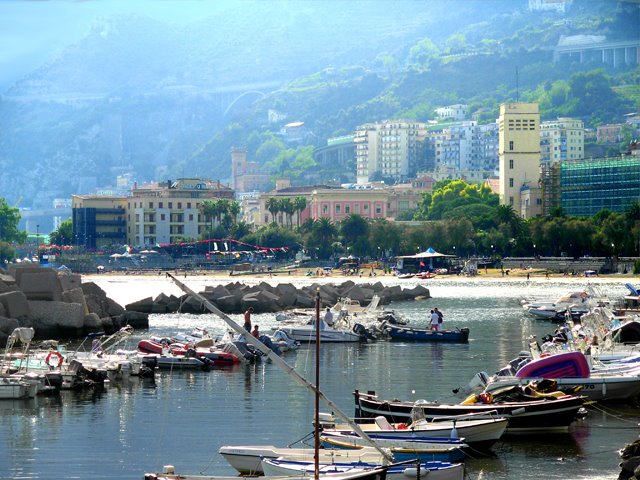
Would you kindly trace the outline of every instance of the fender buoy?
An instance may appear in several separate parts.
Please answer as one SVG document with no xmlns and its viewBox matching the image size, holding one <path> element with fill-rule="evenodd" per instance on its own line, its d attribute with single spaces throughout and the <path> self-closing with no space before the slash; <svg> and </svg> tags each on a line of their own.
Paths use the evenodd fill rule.
<svg viewBox="0 0 640 480">
<path fill-rule="evenodd" d="M 55 351 L 50 351 L 47 355 L 45 359 L 45 362 L 48 366 L 53 367 L 51 363 L 51 358 L 53 357 L 57 357 L 58 361 L 56 367 L 58 368 L 62 365 L 63 361 L 63 357 L 59 352 Z"/>
</svg>

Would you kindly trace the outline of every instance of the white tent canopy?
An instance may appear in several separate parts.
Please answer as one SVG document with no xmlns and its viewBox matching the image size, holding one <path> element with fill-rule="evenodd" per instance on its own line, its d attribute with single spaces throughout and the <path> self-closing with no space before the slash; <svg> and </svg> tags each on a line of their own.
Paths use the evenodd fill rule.
<svg viewBox="0 0 640 480">
<path fill-rule="evenodd" d="M 455 255 L 449 255 L 437 252 L 433 248 L 428 248 L 426 251 L 418 253 L 414 255 L 398 256 L 395 258 L 402 259 L 424 259 L 428 258 L 449 257 L 455 257 Z"/>
</svg>

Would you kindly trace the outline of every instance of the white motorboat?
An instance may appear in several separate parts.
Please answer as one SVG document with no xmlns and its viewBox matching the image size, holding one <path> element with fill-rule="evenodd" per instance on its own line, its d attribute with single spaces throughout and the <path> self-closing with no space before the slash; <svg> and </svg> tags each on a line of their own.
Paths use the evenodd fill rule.
<svg viewBox="0 0 640 480">
<path fill-rule="evenodd" d="M 465 443 L 479 450 L 487 450 L 502 437 L 508 425 L 508 419 L 498 416 L 478 419 L 467 415 L 454 418 L 431 421 L 420 419 L 407 424 L 401 423 L 392 424 L 384 416 L 377 416 L 374 422 L 360 424 L 361 428 L 373 439 L 391 439 L 406 440 L 414 438 L 433 439 L 458 439 L 463 438 Z M 335 425 L 335 428 L 323 428 L 323 434 L 341 433 L 353 435 L 354 431 L 345 425 Z"/>
<path fill-rule="evenodd" d="M 23 399 L 34 398 L 37 392 L 38 388 L 36 384 L 30 383 L 23 380 L 22 379 L 9 376 L 0 376 L 0 399 Z"/>
<path fill-rule="evenodd" d="M 401 480 L 426 478 L 438 480 L 462 480 L 464 476 L 464 465 L 460 463 L 454 463 L 434 461 L 420 463 L 418 468 L 414 463 L 388 467 L 386 478 L 392 480 Z M 315 467 L 313 462 L 303 462 L 281 459 L 263 459 L 263 469 L 266 476 L 291 475 L 313 475 Z M 324 475 L 351 473 L 364 470 L 373 467 L 368 463 L 341 463 L 321 464 L 318 471 Z"/>
<path fill-rule="evenodd" d="M 256 475 L 264 473 L 261 461 L 265 458 L 270 459 L 283 458 L 301 461 L 313 461 L 315 448 L 300 448 L 278 447 L 265 445 L 263 446 L 222 446 L 218 452 L 226 459 L 228 463 L 242 475 Z M 366 446 L 356 450 L 336 448 L 328 448 L 318 450 L 319 459 L 321 463 L 348 462 L 383 463 L 384 457 L 374 448 Z"/>
</svg>

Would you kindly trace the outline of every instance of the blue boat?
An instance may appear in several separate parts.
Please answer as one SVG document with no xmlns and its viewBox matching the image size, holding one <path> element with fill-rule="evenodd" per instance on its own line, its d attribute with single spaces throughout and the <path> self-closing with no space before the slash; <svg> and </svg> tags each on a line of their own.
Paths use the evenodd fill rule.
<svg viewBox="0 0 640 480">
<path fill-rule="evenodd" d="M 469 328 L 464 328 L 453 330 L 433 331 L 429 329 L 419 328 L 404 325 L 387 325 L 386 328 L 389 336 L 394 340 L 433 342 L 443 342 L 468 343 L 469 333 Z"/>
</svg>

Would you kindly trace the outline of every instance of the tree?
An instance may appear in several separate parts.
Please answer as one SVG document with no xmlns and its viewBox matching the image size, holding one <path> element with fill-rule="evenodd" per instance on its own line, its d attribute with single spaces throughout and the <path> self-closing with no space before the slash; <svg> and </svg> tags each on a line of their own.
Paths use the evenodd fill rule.
<svg viewBox="0 0 640 480">
<path fill-rule="evenodd" d="M 271 213 L 272 217 L 272 223 L 276 223 L 276 215 L 280 210 L 280 203 L 278 198 L 274 197 L 270 197 L 266 202 L 266 209 Z"/>
<path fill-rule="evenodd" d="M 18 230 L 18 224 L 21 218 L 18 208 L 11 207 L 7 202 L 5 198 L 1 196 L 0 201 L 0 241 L 23 243 L 26 241 L 27 236 L 26 232 Z"/>
<path fill-rule="evenodd" d="M 305 197 L 299 196 L 294 198 L 293 203 L 295 211 L 298 213 L 297 217 L 297 221 L 298 229 L 300 226 L 300 218 L 301 214 L 306 208 L 307 204 L 307 200 Z"/>
<path fill-rule="evenodd" d="M 351 214 L 344 219 L 340 224 L 340 234 L 343 239 L 343 244 L 346 245 L 351 246 L 355 254 L 361 256 L 369 253 L 370 247 L 368 239 L 369 233 L 369 224 L 365 218 L 357 214 Z"/>
<path fill-rule="evenodd" d="M 50 243 L 57 245 L 69 245 L 72 243 L 73 235 L 73 226 L 72 219 L 69 219 L 62 222 L 57 229 L 50 233 Z"/>
</svg>

